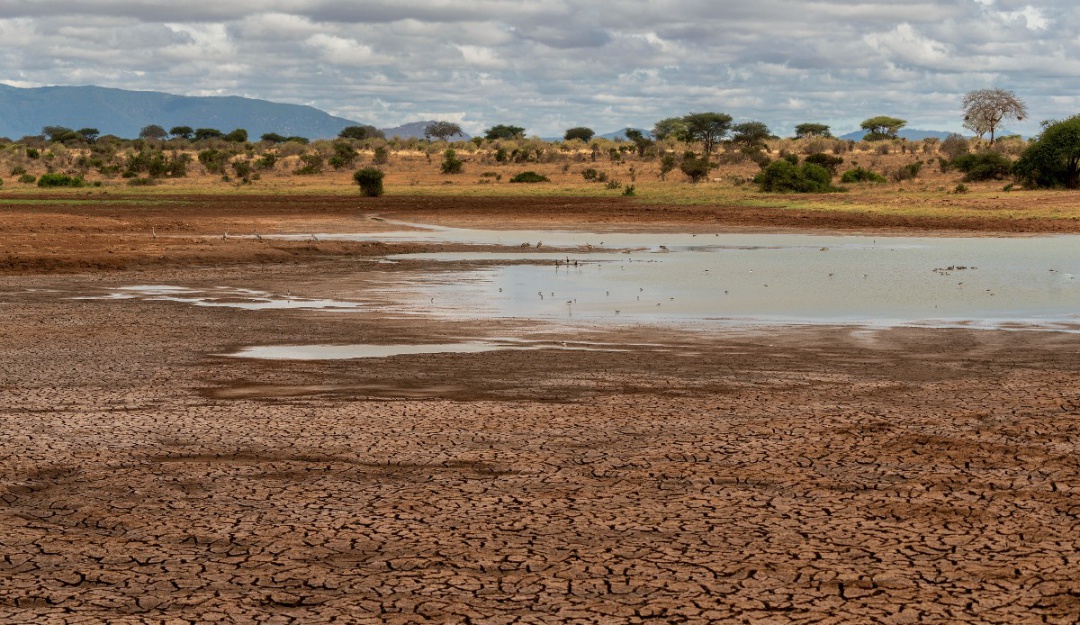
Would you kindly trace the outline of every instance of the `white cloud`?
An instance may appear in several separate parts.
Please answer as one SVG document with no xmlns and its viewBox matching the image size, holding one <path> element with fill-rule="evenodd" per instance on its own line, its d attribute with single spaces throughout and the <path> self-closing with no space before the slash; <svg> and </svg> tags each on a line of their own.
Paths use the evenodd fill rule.
<svg viewBox="0 0 1080 625">
<path fill-rule="evenodd" d="M 0 79 L 11 85 L 84 84 L 185 93 L 240 94 L 311 105 L 363 122 L 389 126 L 441 115 L 475 131 L 495 123 L 514 123 L 540 135 L 561 135 L 560 124 L 587 125 L 603 132 L 630 125 L 648 127 L 659 118 L 700 110 L 722 110 L 739 119 L 760 119 L 782 134 L 801 121 L 831 122 L 841 132 L 857 118 L 890 113 L 909 120 L 909 125 L 960 129 L 956 106 L 965 90 L 994 86 L 1012 89 L 1028 101 L 1034 132 L 1039 119 L 1074 114 L 1075 98 L 1059 90 L 1080 75 L 1080 13 L 1070 0 L 916 0 L 915 4 L 881 0 L 758 0 L 753 3 L 719 3 L 714 0 L 370 0 L 236 0 L 229 2 L 154 0 L 0 0 Z"/>
</svg>

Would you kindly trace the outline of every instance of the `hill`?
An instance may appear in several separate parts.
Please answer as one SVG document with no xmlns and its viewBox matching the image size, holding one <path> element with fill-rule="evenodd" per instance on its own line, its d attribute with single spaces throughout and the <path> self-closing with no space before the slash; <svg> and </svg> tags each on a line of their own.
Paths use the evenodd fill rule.
<svg viewBox="0 0 1080 625">
<path fill-rule="evenodd" d="M 334 116 L 309 106 L 277 103 L 238 96 L 206 97 L 182 96 L 150 91 L 132 91 L 91 86 L 65 87 L 18 88 L 0 84 L 0 135 L 15 139 L 23 136 L 39 134 L 44 126 L 57 125 L 76 129 L 92 127 L 103 133 L 133 139 L 145 125 L 156 124 L 166 129 L 181 125 L 219 129 L 226 132 L 244 127 L 252 138 L 273 132 L 287 136 L 302 136 L 314 139 L 335 137 L 342 128 L 362 123 Z"/>
</svg>

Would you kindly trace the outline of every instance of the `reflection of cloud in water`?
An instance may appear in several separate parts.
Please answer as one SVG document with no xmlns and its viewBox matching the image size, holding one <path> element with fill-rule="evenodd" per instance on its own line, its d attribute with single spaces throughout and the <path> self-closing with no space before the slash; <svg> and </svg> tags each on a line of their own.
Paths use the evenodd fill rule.
<svg viewBox="0 0 1080 625">
<path fill-rule="evenodd" d="M 310 309 L 351 310 L 362 308 L 364 304 L 339 300 L 295 297 L 288 294 L 282 296 L 263 291 L 242 288 L 220 287 L 213 289 L 198 289 L 167 285 L 138 285 L 117 288 L 110 293 L 98 296 L 84 296 L 73 298 L 87 300 L 132 299 L 142 299 L 148 301 L 169 301 L 207 307 L 223 307 L 253 310 L 291 309 L 295 310 Z"/>
</svg>

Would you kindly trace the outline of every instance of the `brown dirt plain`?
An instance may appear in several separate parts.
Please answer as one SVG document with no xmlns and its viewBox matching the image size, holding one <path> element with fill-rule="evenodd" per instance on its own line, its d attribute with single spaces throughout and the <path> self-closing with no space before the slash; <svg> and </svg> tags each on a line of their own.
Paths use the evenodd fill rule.
<svg viewBox="0 0 1080 625">
<path fill-rule="evenodd" d="M 85 197 L 69 193 L 6 195 L 0 201 L 0 623 L 956 623 L 1076 623 L 1080 613 L 1080 338 L 1064 333 L 902 329 L 807 328 L 713 332 L 642 327 L 598 329 L 576 338 L 523 321 L 495 324 L 392 316 L 198 307 L 163 301 L 70 299 L 129 284 L 231 285 L 321 298 L 406 278 L 408 270 L 364 261 L 419 246 L 241 239 L 234 235 L 379 229 L 368 215 L 445 224 L 701 230 L 792 227 L 852 231 L 1075 231 L 1073 221 L 945 221 L 866 214 L 707 206 L 656 206 L 619 199 L 386 197 L 226 194 Z M 253 361 L 219 356 L 239 346 L 299 343 L 421 343 L 497 335 L 530 337 L 552 349 L 333 361 Z M 612 343 L 626 351 L 556 350 L 567 339 Z"/>
</svg>

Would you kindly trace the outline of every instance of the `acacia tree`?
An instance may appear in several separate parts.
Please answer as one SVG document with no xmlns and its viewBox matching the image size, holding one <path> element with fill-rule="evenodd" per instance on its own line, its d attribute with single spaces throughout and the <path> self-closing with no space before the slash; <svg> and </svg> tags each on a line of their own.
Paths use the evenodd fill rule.
<svg viewBox="0 0 1080 625">
<path fill-rule="evenodd" d="M 764 122 L 751 121 L 735 125 L 732 129 L 733 135 L 731 141 L 733 144 L 738 145 L 747 150 L 753 150 L 764 146 L 766 140 L 772 135 L 767 126 Z"/>
<path fill-rule="evenodd" d="M 964 115 L 964 127 L 975 132 L 980 138 L 988 132 L 990 136 L 990 145 L 994 144 L 996 131 L 1003 120 L 1010 119 L 1021 121 L 1027 116 L 1026 106 L 1016 95 L 1013 91 L 1001 89 L 983 89 L 968 92 L 963 99 L 962 108 Z"/>
<path fill-rule="evenodd" d="M 906 125 L 906 120 L 885 116 L 879 116 L 865 119 L 859 126 L 868 133 L 862 138 L 867 141 L 872 141 L 897 138 L 897 134 L 902 127 Z"/>
<path fill-rule="evenodd" d="M 566 130 L 564 136 L 564 141 L 568 141 L 576 139 L 580 139 L 583 143 L 588 143 L 595 134 L 595 133 L 591 128 L 585 127 L 576 127 Z"/>
<path fill-rule="evenodd" d="M 826 137 L 826 138 L 831 137 L 830 126 L 818 123 L 805 123 L 795 126 L 796 138 L 804 138 L 813 136 Z"/>
<path fill-rule="evenodd" d="M 679 117 L 661 119 L 654 126 L 652 133 L 655 138 L 662 141 L 669 138 L 680 140 L 684 140 L 686 133 L 686 125 L 683 118 Z"/>
<path fill-rule="evenodd" d="M 525 132 L 525 128 L 509 125 L 499 124 L 485 130 L 485 139 L 490 140 L 512 140 L 524 138 Z"/>
<path fill-rule="evenodd" d="M 139 138 L 144 139 L 163 139 L 169 135 L 162 126 L 156 124 L 152 124 L 143 127 L 139 133 Z"/>
<path fill-rule="evenodd" d="M 682 118 L 686 129 L 686 142 L 691 143 L 697 141 L 702 142 L 703 159 L 708 160 L 716 143 L 722 140 L 731 128 L 732 116 L 723 113 L 707 112 L 705 113 L 690 113 Z"/>
<path fill-rule="evenodd" d="M 447 121 L 434 121 L 426 126 L 424 132 L 425 138 L 429 138 L 434 137 L 440 140 L 447 140 L 454 135 L 465 136 L 459 124 Z"/>
<path fill-rule="evenodd" d="M 169 135 L 188 140 L 194 137 L 195 130 L 188 126 L 174 126 L 169 131 Z"/>
</svg>

